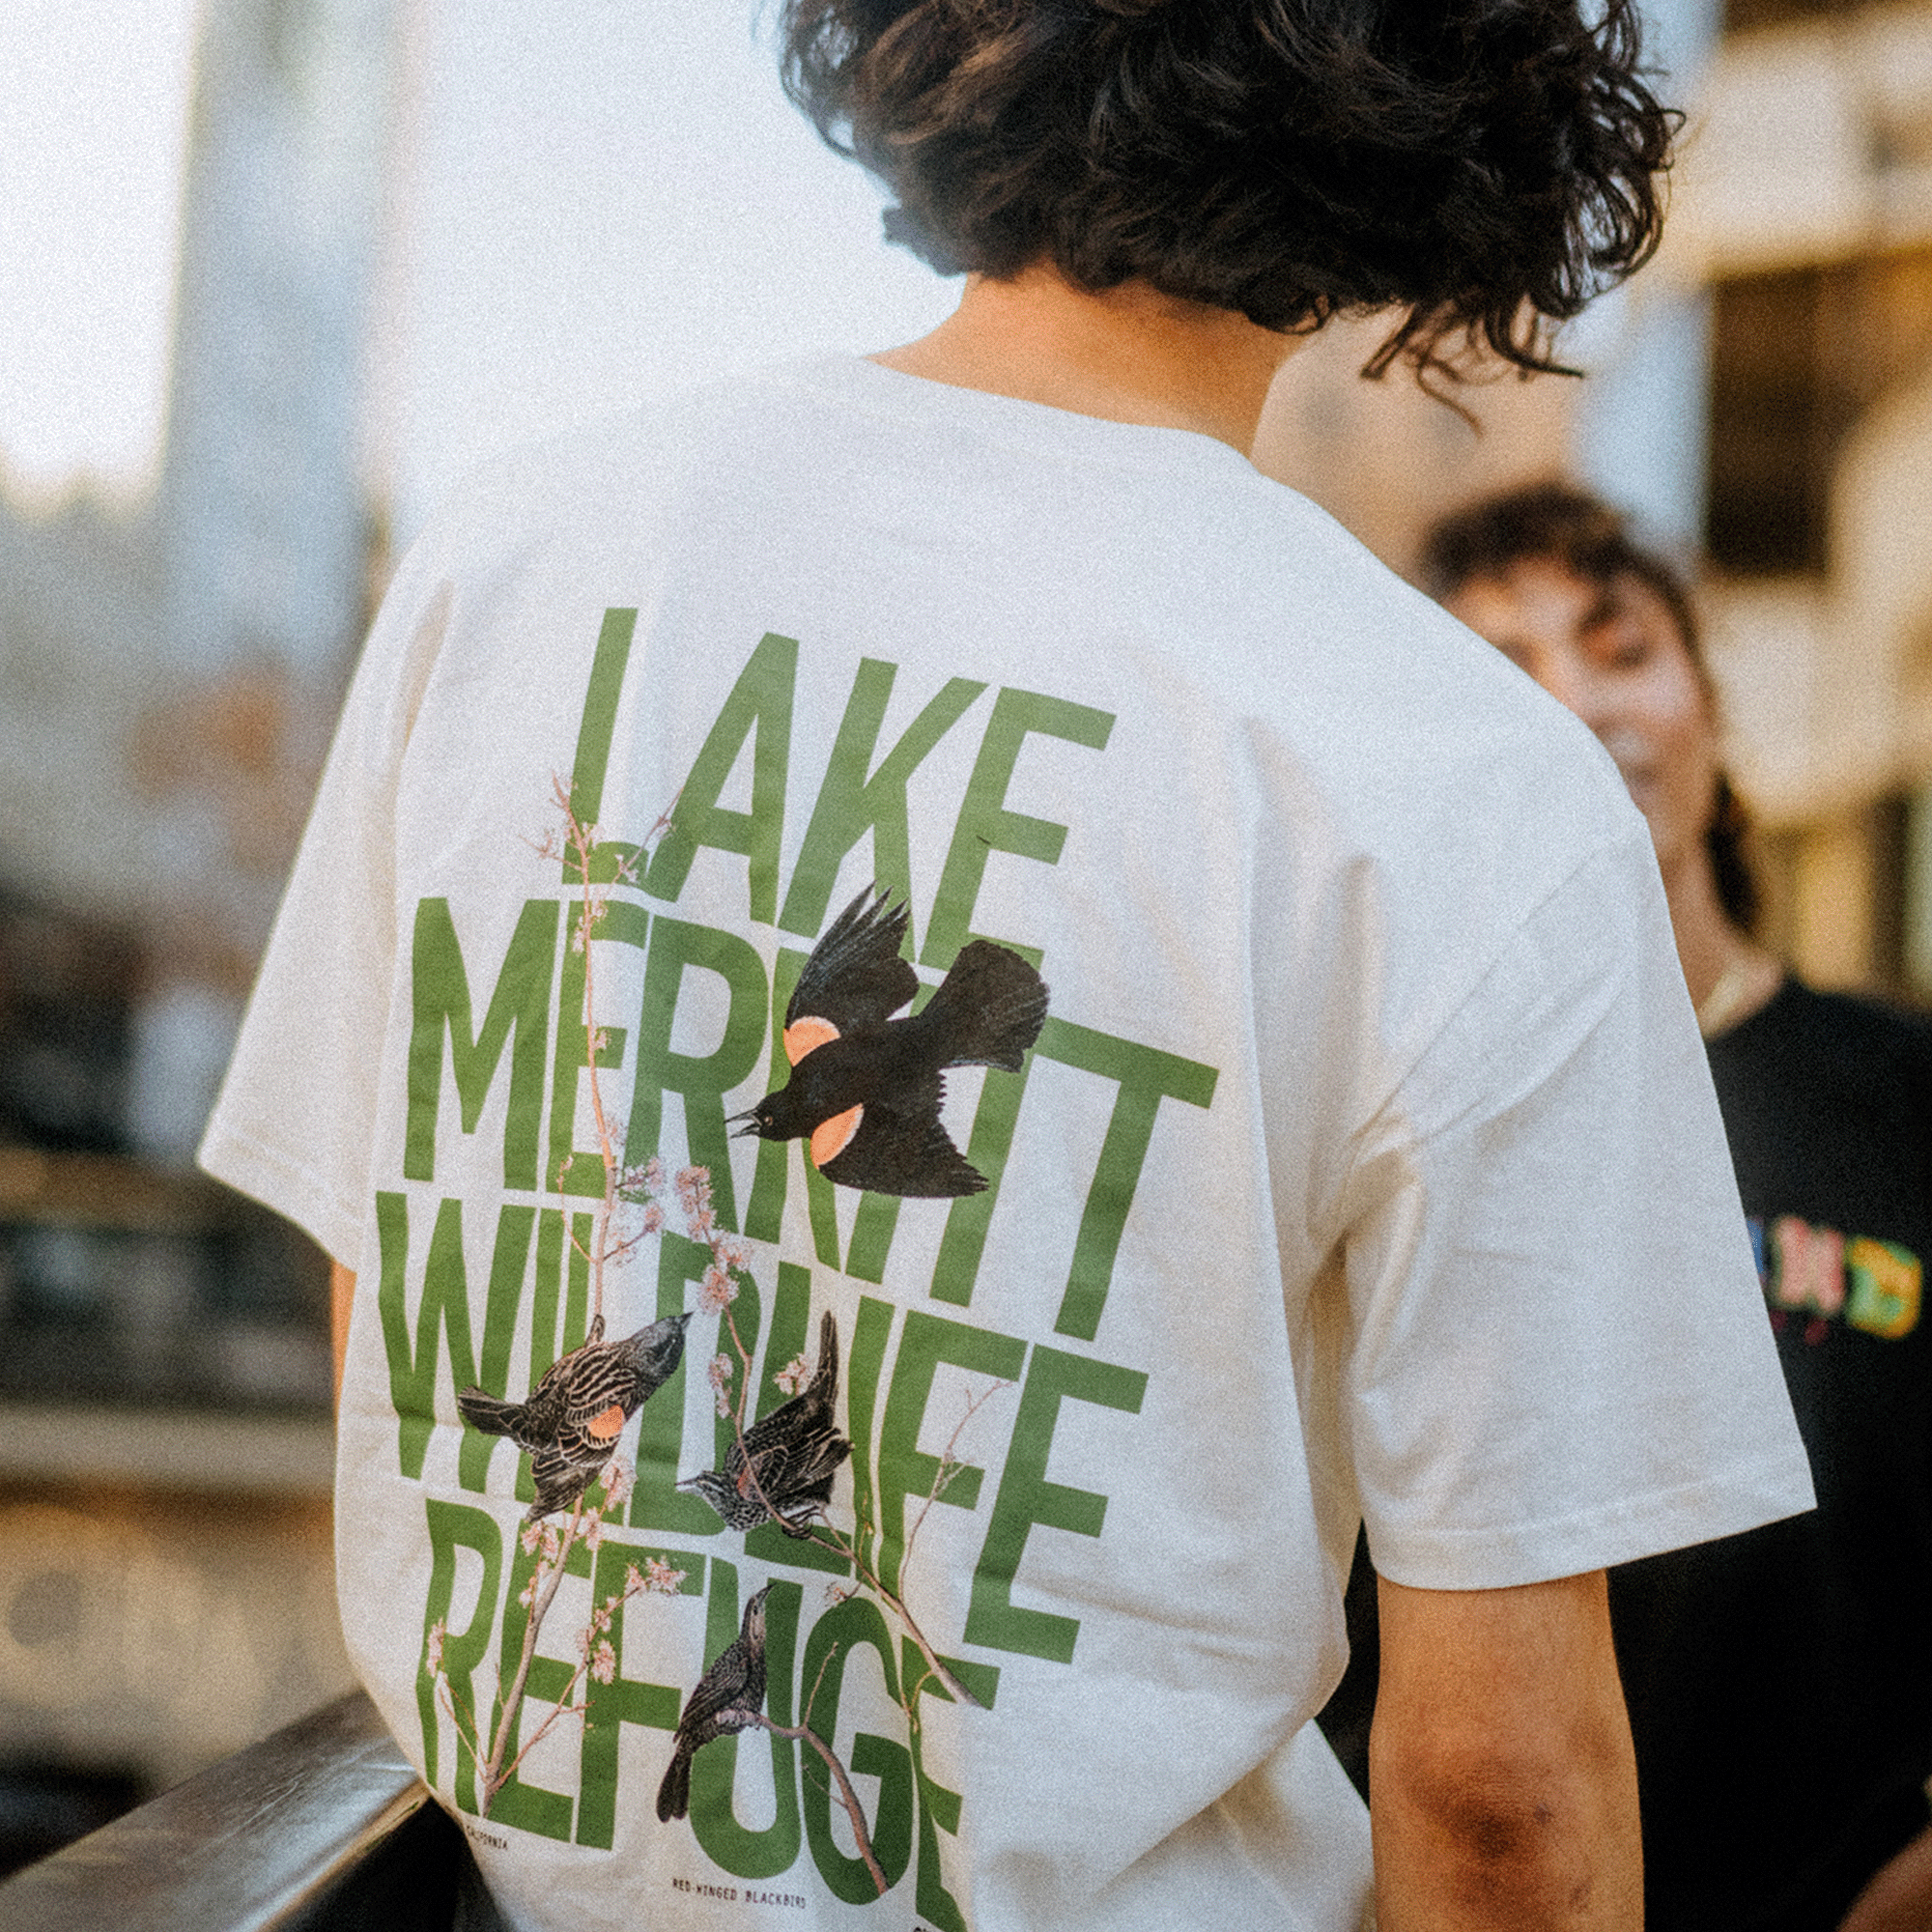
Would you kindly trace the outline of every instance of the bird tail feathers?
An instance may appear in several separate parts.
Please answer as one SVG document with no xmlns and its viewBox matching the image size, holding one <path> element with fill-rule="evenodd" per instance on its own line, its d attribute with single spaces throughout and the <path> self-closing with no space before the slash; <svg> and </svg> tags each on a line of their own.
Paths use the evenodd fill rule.
<svg viewBox="0 0 1932 1932">
<path fill-rule="evenodd" d="M 838 1372 L 839 1350 L 837 1320 L 829 1308 L 822 1313 L 819 1350 L 810 1386 L 810 1391 L 830 1401 L 836 1391 Z"/>
<path fill-rule="evenodd" d="M 1017 1072 L 1025 1054 L 1037 1037 L 1048 1009 L 1048 989 L 1037 969 L 1011 950 L 984 940 L 974 940 L 964 947 L 920 1017 L 935 1034 L 947 1034 L 945 1065 L 984 1065 Z"/>
<path fill-rule="evenodd" d="M 516 1436 L 523 1421 L 523 1406 L 490 1396 L 479 1387 L 472 1387 L 460 1391 L 456 1399 L 460 1412 L 471 1426 L 486 1434 L 509 1436 Z"/>
<path fill-rule="evenodd" d="M 657 1815 L 661 1821 L 668 1822 L 688 1815 L 689 1806 L 690 1768 L 691 1755 L 680 1747 L 674 1752 L 659 1790 L 656 1804 Z"/>
</svg>

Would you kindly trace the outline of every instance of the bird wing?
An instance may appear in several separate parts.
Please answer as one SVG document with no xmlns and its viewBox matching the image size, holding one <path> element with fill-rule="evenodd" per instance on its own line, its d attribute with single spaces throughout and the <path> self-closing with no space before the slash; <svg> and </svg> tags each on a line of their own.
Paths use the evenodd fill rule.
<svg viewBox="0 0 1932 1932">
<path fill-rule="evenodd" d="M 589 1473 L 579 1463 L 574 1464 L 564 1451 L 556 1445 L 549 1445 L 532 1452 L 531 1465 L 534 1498 L 530 1513 L 531 1517 L 541 1517 L 568 1507 L 577 1501 L 587 1486 Z"/>
<path fill-rule="evenodd" d="M 804 967 L 786 1010 L 785 1029 L 788 1036 L 803 1021 L 825 1021 L 840 1036 L 861 1025 L 882 1022 L 916 996 L 920 983 L 912 966 L 899 955 L 908 923 L 907 904 L 890 905 L 885 892 L 873 885 L 861 892 L 815 945 Z M 803 1053 L 831 1036 L 814 1037 L 810 1029 L 798 1036 Z"/>
<path fill-rule="evenodd" d="M 701 1736 L 723 1712 L 752 1703 L 754 1677 L 756 1701 L 763 1702 L 762 1655 L 753 1658 L 751 1647 L 742 1634 L 727 1646 L 687 1696 L 678 1723 L 678 1734 L 708 1743 L 708 1735 Z"/>
<path fill-rule="evenodd" d="M 886 1194 L 918 1198 L 946 1198 L 976 1194 L 986 1187 L 985 1178 L 963 1157 L 938 1119 L 944 1092 L 943 1077 L 934 1072 L 887 1100 L 872 1099 L 865 1107 L 856 1130 L 838 1152 L 819 1166 L 820 1173 L 839 1185 Z"/>
<path fill-rule="evenodd" d="M 538 1378 L 524 1406 L 526 1414 L 520 1440 L 532 1449 L 555 1438 L 557 1429 L 570 1408 L 572 1385 L 582 1367 L 604 1346 L 594 1337 L 553 1362 Z"/>
<path fill-rule="evenodd" d="M 810 1426 L 760 1447 L 754 1445 L 752 1460 L 758 1488 L 768 1501 L 775 1504 L 789 1494 L 829 1481 L 850 1453 L 850 1442 L 836 1432 L 828 1410 L 822 1417 L 811 1418 Z"/>
<path fill-rule="evenodd" d="M 617 1432 L 639 1405 L 639 1379 L 627 1344 L 615 1343 L 584 1348 L 573 1359 L 573 1369 L 565 1386 L 556 1440 L 564 1452 L 580 1463 L 609 1454 Z"/>
</svg>

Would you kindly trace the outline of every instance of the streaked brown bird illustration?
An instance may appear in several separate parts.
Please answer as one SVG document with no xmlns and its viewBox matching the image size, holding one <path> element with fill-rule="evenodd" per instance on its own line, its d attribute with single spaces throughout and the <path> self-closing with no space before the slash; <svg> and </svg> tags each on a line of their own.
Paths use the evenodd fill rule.
<svg viewBox="0 0 1932 1932">
<path fill-rule="evenodd" d="M 851 1442 L 837 1432 L 835 1415 L 838 1368 L 838 1341 L 836 1318 L 828 1309 L 822 1316 L 819 1355 L 810 1382 L 798 1394 L 757 1421 L 728 1449 L 723 1470 L 706 1471 L 682 1481 L 678 1487 L 696 1490 L 731 1529 L 748 1530 L 774 1518 L 787 1534 L 801 1539 L 829 1499 L 836 1471 L 850 1454 Z"/>
<path fill-rule="evenodd" d="M 716 1738 L 753 1727 L 759 1719 L 766 1691 L 765 1607 L 771 1585 L 761 1587 L 747 1603 L 739 1635 L 723 1651 L 687 1697 L 676 1730 L 672 1757 L 659 1790 L 656 1807 L 661 1822 L 685 1817 L 689 1812 L 691 1762 L 697 1750 Z"/>
<path fill-rule="evenodd" d="M 531 1455 L 535 1499 L 526 1517 L 531 1520 L 572 1506 L 610 1460 L 624 1424 L 675 1371 L 682 1357 L 689 1313 L 666 1317 L 616 1342 L 603 1342 L 604 1321 L 600 1313 L 585 1343 L 552 1365 L 523 1404 L 497 1399 L 473 1386 L 457 1395 L 458 1409 L 471 1426 L 487 1434 L 508 1436 Z"/>
</svg>

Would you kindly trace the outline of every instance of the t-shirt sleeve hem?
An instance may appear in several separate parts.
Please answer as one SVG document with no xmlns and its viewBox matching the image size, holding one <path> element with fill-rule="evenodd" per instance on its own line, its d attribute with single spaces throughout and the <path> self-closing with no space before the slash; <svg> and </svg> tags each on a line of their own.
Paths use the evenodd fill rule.
<svg viewBox="0 0 1932 1932">
<path fill-rule="evenodd" d="M 197 1154 L 198 1163 L 206 1173 L 291 1220 L 340 1264 L 353 1270 L 359 1266 L 363 1217 L 334 1192 L 316 1173 L 275 1150 L 219 1123 L 210 1126 Z"/>
<path fill-rule="evenodd" d="M 1808 1465 L 1801 1450 L 1674 1488 L 1558 1519 L 1471 1528 L 1371 1529 L 1371 1553 L 1379 1574 L 1409 1588 L 1463 1590 L 1515 1587 L 1610 1567 L 1683 1547 L 1737 1534 L 1815 1507 Z"/>
</svg>

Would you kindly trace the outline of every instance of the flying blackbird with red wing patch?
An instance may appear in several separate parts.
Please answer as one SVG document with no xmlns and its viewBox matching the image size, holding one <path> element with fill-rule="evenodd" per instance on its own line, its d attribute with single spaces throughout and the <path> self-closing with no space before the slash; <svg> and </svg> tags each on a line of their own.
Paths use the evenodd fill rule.
<svg viewBox="0 0 1932 1932">
<path fill-rule="evenodd" d="M 1048 990 L 1037 969 L 1009 949 L 982 939 L 968 942 L 921 1013 L 893 1018 L 919 992 L 919 979 L 901 953 L 908 912 L 874 885 L 858 895 L 812 949 L 787 1009 L 783 1041 L 792 1071 L 788 1083 L 740 1117 L 739 1133 L 773 1140 L 806 1139 L 812 1164 L 838 1185 L 907 1197 L 958 1197 L 982 1191 L 986 1179 L 962 1156 L 941 1122 L 945 1068 L 975 1064 L 1017 1071 L 1047 1017 Z"/>
</svg>

